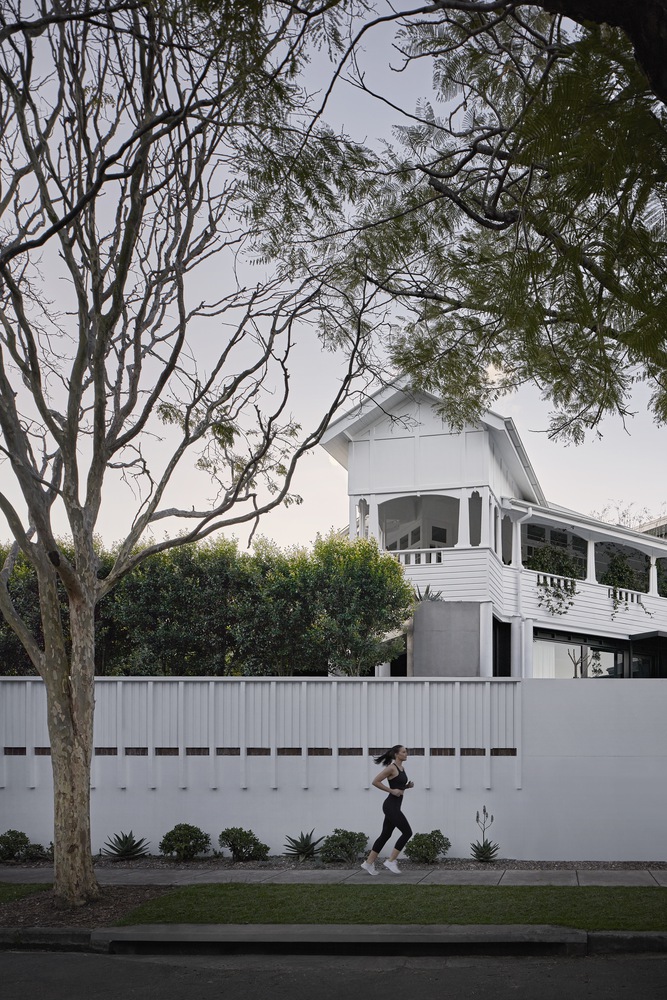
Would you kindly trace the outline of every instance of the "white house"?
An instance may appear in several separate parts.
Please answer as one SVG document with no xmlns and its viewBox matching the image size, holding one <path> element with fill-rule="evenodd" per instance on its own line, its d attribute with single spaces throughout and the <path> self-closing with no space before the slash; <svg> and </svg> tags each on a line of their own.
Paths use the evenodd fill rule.
<svg viewBox="0 0 667 1000">
<path fill-rule="evenodd" d="M 347 469 L 351 534 L 376 538 L 381 548 L 396 555 L 413 585 L 442 599 L 420 603 L 414 620 L 414 644 L 406 663 L 395 662 L 385 673 L 427 676 L 547 678 L 600 677 L 667 677 L 667 541 L 664 521 L 649 524 L 644 532 L 608 524 L 550 503 L 544 495 L 513 421 L 489 410 L 477 423 L 457 430 L 445 424 L 434 410 L 435 397 L 394 386 L 384 389 L 332 424 L 322 444 Z M 526 567 L 544 549 L 568 556 L 571 576 L 540 572 Z M 633 571 L 636 584 L 631 589 L 613 573 L 619 566 Z"/>
<path fill-rule="evenodd" d="M 400 560 L 414 585 L 443 599 L 418 604 L 409 656 L 375 678 L 272 677 L 98 678 L 91 783 L 93 846 L 97 852 L 114 832 L 131 829 L 156 846 L 177 821 L 198 824 L 215 839 L 224 826 L 249 827 L 277 853 L 283 852 L 286 836 L 314 828 L 320 836 L 340 827 L 376 836 L 381 821 L 380 796 L 373 787 L 374 755 L 399 741 L 410 747 L 409 773 L 415 784 L 406 811 L 417 832 L 440 828 L 452 840 L 452 856 L 466 857 L 479 833 L 474 818 L 484 803 L 497 818 L 490 837 L 499 841 L 503 858 L 534 859 L 662 860 L 665 856 L 667 735 L 667 545 L 664 521 L 647 525 L 645 533 L 605 524 L 547 502 L 512 421 L 492 413 L 458 432 L 444 425 L 434 412 L 432 396 L 387 389 L 333 424 L 323 445 L 349 472 L 351 532 L 374 537 Z M 51 777 L 44 686 L 39 678 L 1 678 L 0 683 L 0 811 L 6 826 L 27 831 L 31 839 L 47 844 L 52 836 Z M 573 572 L 570 578 L 528 569 L 529 561 L 555 555 Z M 621 587 L 619 569 L 634 571 L 636 588 Z M 611 677 L 639 678 L 632 683 L 600 684 Z"/>
</svg>

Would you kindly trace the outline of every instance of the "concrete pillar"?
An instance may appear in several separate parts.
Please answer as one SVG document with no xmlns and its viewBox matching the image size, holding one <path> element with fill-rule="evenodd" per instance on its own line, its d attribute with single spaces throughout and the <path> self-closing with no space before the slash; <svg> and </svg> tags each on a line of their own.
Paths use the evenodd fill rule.
<svg viewBox="0 0 667 1000">
<path fill-rule="evenodd" d="M 488 488 L 484 488 L 481 492 L 482 497 L 481 518 L 481 530 L 480 547 L 492 547 L 491 530 L 491 500 Z"/>
<path fill-rule="evenodd" d="M 459 510 L 458 539 L 455 548 L 470 548 L 470 543 L 468 491 L 462 489 L 459 494 Z"/>
<path fill-rule="evenodd" d="M 480 634 L 479 646 L 480 652 L 480 666 L 479 675 L 483 677 L 493 677 L 493 614 L 491 602 L 485 602 L 480 604 L 480 612 L 479 616 Z"/>
<path fill-rule="evenodd" d="M 652 596 L 659 596 L 658 591 L 657 563 L 655 556 L 650 556 L 649 583 L 649 588 L 648 593 Z"/>
<path fill-rule="evenodd" d="M 524 678 L 532 678 L 533 674 L 533 626 L 534 624 L 532 619 L 525 619 L 523 622 L 523 657 L 522 674 Z"/>
<path fill-rule="evenodd" d="M 497 506 L 494 506 L 494 510 L 493 514 L 494 518 L 494 541 L 495 553 L 502 562 L 502 524 L 500 512 Z"/>
<path fill-rule="evenodd" d="M 358 530 L 358 536 L 363 539 L 368 537 L 369 509 L 369 505 L 365 498 L 361 498 L 358 503 L 358 515 L 359 519 Z"/>
<path fill-rule="evenodd" d="M 511 619 L 511 677 L 522 677 L 522 667 L 523 651 L 522 647 L 523 637 L 522 621 L 520 617 L 516 616 Z"/>
<path fill-rule="evenodd" d="M 369 499 L 368 532 L 368 536 L 377 540 L 380 545 L 379 513 L 377 499 L 375 495 L 371 495 Z"/>
<path fill-rule="evenodd" d="M 349 496 L 349 535 L 350 539 L 355 539 L 357 536 L 357 510 L 358 498 L 354 496 Z"/>
<path fill-rule="evenodd" d="M 596 583 L 595 552 L 595 543 L 592 539 L 588 539 L 587 544 L 587 560 L 586 583 Z"/>
<path fill-rule="evenodd" d="M 512 567 L 520 569 L 522 568 L 521 552 L 521 521 L 512 521 L 512 559 L 511 563 Z"/>
</svg>

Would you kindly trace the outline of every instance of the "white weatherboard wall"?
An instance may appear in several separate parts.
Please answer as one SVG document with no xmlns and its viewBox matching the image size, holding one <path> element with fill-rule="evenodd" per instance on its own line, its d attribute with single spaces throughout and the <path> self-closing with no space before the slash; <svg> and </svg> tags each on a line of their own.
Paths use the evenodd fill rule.
<svg viewBox="0 0 667 1000">
<path fill-rule="evenodd" d="M 121 829 L 149 839 L 154 852 L 163 834 L 178 822 L 194 823 L 210 834 L 214 847 L 224 826 L 249 827 L 277 853 L 282 852 L 286 836 L 313 829 L 322 837 L 337 827 L 366 832 L 372 840 L 380 830 L 382 795 L 370 786 L 377 769 L 369 751 L 404 742 L 412 752 L 406 768 L 416 787 L 405 796 L 404 810 L 416 832 L 440 828 L 452 840 L 451 856 L 468 856 L 470 842 L 480 836 L 474 816 L 484 805 L 497 817 L 489 832 L 506 858 L 581 860 L 664 860 L 667 855 L 667 728 L 664 723 L 667 695 L 665 680 L 372 679 L 132 679 L 97 680 L 92 793 L 93 850 Z M 48 843 L 52 838 L 51 779 L 43 684 L 38 679 L 0 679 L 0 829 L 23 829 L 35 842 Z"/>
</svg>

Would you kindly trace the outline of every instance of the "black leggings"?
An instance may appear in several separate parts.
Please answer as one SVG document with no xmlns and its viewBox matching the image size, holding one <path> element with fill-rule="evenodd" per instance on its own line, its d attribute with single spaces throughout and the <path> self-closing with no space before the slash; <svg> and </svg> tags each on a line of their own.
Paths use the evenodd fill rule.
<svg viewBox="0 0 667 1000">
<path fill-rule="evenodd" d="M 402 812 L 402 797 L 392 795 L 388 795 L 383 804 L 383 810 L 385 818 L 381 833 L 373 845 L 372 851 L 379 854 L 396 827 L 401 831 L 401 835 L 396 842 L 395 847 L 398 851 L 402 850 L 412 835 L 412 830 L 408 821 Z"/>
</svg>

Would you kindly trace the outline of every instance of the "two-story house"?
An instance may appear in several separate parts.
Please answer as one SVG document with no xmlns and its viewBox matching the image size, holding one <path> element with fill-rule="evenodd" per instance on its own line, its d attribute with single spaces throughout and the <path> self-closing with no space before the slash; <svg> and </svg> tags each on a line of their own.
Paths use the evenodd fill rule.
<svg viewBox="0 0 667 1000">
<path fill-rule="evenodd" d="M 351 535 L 375 538 L 382 549 L 393 553 L 424 600 L 417 607 L 406 663 L 396 662 L 384 672 L 417 676 L 500 676 L 561 678 L 667 677 L 667 541 L 664 521 L 649 524 L 644 532 L 609 524 L 550 503 L 544 495 L 513 421 L 489 410 L 478 423 L 454 430 L 436 414 L 434 397 L 395 386 L 384 388 L 331 425 L 322 443 L 331 456 L 347 469 Z"/>
</svg>

